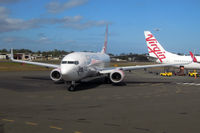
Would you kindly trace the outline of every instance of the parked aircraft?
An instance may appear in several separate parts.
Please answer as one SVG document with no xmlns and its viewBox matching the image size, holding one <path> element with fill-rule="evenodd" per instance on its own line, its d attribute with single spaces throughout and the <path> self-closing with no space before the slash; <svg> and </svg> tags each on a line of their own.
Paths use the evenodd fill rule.
<svg viewBox="0 0 200 133">
<path fill-rule="evenodd" d="M 200 69 L 200 64 L 196 62 L 199 60 L 200 62 L 200 56 L 196 56 L 196 58 L 195 59 L 193 55 L 189 56 L 173 54 L 173 53 L 166 51 L 156 39 L 150 31 L 144 31 L 144 33 L 148 50 L 149 54 L 150 57 L 156 59 L 154 60 L 158 63 L 165 63 L 163 64 L 170 63 L 187 63 L 184 65 L 177 65 L 173 67 L 178 67 L 188 69 Z M 194 58 L 193 62 L 191 62 L 192 60 L 192 58 Z"/>
<path fill-rule="evenodd" d="M 69 91 L 73 91 L 75 90 L 75 86 L 77 81 L 80 81 L 85 78 L 93 76 L 106 75 L 107 79 L 113 83 L 118 83 L 122 82 L 125 76 L 125 75 L 124 71 L 128 71 L 132 70 L 148 68 L 157 67 L 163 67 L 176 65 L 185 64 L 185 61 L 184 63 L 162 64 L 148 65 L 136 66 L 114 67 L 109 67 L 110 59 L 109 55 L 107 54 L 106 53 L 107 49 L 107 45 L 108 27 L 106 27 L 105 40 L 104 45 L 101 51 L 101 52 L 94 53 L 90 52 L 74 52 L 65 56 L 59 65 L 44 63 L 37 62 L 25 61 L 13 59 L 13 50 L 11 50 L 11 59 L 13 62 L 24 63 L 35 65 L 37 65 L 46 67 L 55 68 L 51 71 L 50 76 L 50 77 L 53 81 L 57 82 L 56 81 L 64 80 L 65 82 L 70 84 L 68 88 Z"/>
<path fill-rule="evenodd" d="M 200 63 L 199 60 L 200 62 L 200 57 L 199 56 L 196 56 L 190 51 L 189 52 L 190 54 L 193 61 L 193 62 Z M 197 58 L 197 57 L 198 57 L 198 61 Z"/>
</svg>

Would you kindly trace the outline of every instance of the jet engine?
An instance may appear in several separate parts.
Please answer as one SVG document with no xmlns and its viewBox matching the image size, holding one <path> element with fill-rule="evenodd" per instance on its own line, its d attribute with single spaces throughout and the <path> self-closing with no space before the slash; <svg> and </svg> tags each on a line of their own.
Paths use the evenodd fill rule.
<svg viewBox="0 0 200 133">
<path fill-rule="evenodd" d="M 58 69 L 53 69 L 50 74 L 50 78 L 54 81 L 56 82 L 62 80 L 62 75 L 60 70 Z"/>
<path fill-rule="evenodd" d="M 110 73 L 110 80 L 114 83 L 120 83 L 122 80 L 123 82 L 123 80 L 125 76 L 124 72 L 121 70 L 114 70 L 114 71 Z"/>
</svg>

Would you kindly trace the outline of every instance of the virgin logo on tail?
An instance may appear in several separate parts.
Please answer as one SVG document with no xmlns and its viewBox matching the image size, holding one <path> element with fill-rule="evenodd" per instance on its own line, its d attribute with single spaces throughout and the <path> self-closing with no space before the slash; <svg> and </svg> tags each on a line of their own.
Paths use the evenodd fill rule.
<svg viewBox="0 0 200 133">
<path fill-rule="evenodd" d="M 153 35 L 151 34 L 146 35 L 148 36 L 146 39 L 146 40 L 148 44 L 149 53 L 154 53 L 158 59 L 159 59 L 162 64 L 164 58 L 165 60 L 166 58 L 164 50 L 163 52 L 162 52 L 158 45 L 158 43 L 156 39 L 152 39 L 153 37 Z"/>
</svg>

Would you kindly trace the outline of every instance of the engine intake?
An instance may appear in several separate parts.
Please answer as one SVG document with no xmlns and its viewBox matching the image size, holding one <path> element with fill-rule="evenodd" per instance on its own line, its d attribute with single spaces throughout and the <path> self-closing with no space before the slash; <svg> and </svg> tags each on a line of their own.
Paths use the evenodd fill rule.
<svg viewBox="0 0 200 133">
<path fill-rule="evenodd" d="M 62 75 L 59 69 L 53 69 L 50 74 L 50 78 L 54 81 L 58 81 L 62 80 Z"/>
<path fill-rule="evenodd" d="M 114 70 L 114 71 L 110 73 L 110 80 L 114 83 L 118 83 L 122 82 L 125 76 L 124 72 L 121 70 Z"/>
</svg>

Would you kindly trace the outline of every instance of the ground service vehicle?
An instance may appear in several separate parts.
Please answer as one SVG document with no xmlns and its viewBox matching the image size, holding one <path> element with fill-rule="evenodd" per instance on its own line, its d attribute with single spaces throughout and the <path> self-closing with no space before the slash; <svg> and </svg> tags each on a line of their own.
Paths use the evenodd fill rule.
<svg viewBox="0 0 200 133">
<path fill-rule="evenodd" d="M 192 77 L 199 77 L 199 74 L 195 71 L 191 72 L 189 72 L 188 75 Z"/>
<path fill-rule="evenodd" d="M 163 72 L 165 73 L 160 73 L 160 76 L 172 76 L 172 72 Z"/>
</svg>

